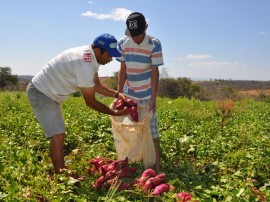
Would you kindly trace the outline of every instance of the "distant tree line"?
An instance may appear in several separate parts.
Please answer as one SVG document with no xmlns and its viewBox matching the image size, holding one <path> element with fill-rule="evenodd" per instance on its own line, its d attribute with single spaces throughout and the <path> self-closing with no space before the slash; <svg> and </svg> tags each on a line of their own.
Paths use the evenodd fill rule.
<svg viewBox="0 0 270 202">
<path fill-rule="evenodd" d="M 168 98 L 175 99 L 179 97 L 185 97 L 189 99 L 193 98 L 201 100 L 206 100 L 235 99 L 241 99 L 241 98 L 238 92 L 242 90 L 258 90 L 258 89 L 262 91 L 259 94 L 256 99 L 262 101 L 270 102 L 270 98 L 269 94 L 265 94 L 264 91 L 265 89 L 270 90 L 270 81 L 253 81 L 231 80 L 223 80 L 199 81 L 196 82 L 191 80 L 190 78 L 184 77 L 172 78 L 168 76 L 166 69 L 162 69 L 160 72 L 160 76 L 158 92 L 158 97 L 164 97 Z M 25 91 L 27 86 L 31 79 L 26 80 L 13 74 L 10 67 L 0 67 L 0 90 L 16 90 Z M 114 72 L 112 77 L 104 77 L 100 78 L 102 83 L 107 86 L 113 89 L 117 90 L 118 80 L 118 72 Z M 81 96 L 81 92 L 77 92 L 72 96 Z"/>
<path fill-rule="evenodd" d="M 159 86 L 158 95 L 161 97 L 166 97 L 174 99 L 180 97 L 192 98 L 192 97 L 196 98 L 200 97 L 200 95 L 201 89 L 199 85 L 193 83 L 191 79 L 186 77 L 180 77 L 176 79 L 172 78 L 161 78 L 159 82 Z"/>
<path fill-rule="evenodd" d="M 216 79 L 212 81 L 208 81 L 196 82 L 201 86 L 209 88 L 212 87 L 217 87 L 221 88 L 229 86 L 238 90 L 244 89 L 246 90 L 265 89 L 269 89 L 270 85 L 270 80 L 268 81 L 264 81 L 246 80 L 230 80 Z"/>
<path fill-rule="evenodd" d="M 11 86 L 16 86 L 18 82 L 18 78 L 17 75 L 13 75 L 12 72 L 11 68 L 9 67 L 0 67 L 0 89 L 4 89 Z"/>
</svg>

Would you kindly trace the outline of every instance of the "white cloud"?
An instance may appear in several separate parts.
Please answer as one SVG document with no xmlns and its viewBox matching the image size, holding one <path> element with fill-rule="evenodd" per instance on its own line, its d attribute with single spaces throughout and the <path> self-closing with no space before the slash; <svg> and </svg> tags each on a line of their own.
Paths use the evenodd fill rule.
<svg viewBox="0 0 270 202">
<path fill-rule="evenodd" d="M 83 16 L 88 17 L 92 17 L 100 20 L 104 20 L 109 19 L 117 21 L 125 21 L 129 15 L 133 11 L 123 8 L 115 8 L 111 13 L 105 14 L 101 14 L 95 13 L 91 11 L 87 11 L 87 12 L 80 14 Z"/>
<path fill-rule="evenodd" d="M 94 4 L 94 2 L 90 0 L 89 2 L 88 0 L 88 4 Z"/>
<path fill-rule="evenodd" d="M 189 60 L 199 60 L 211 58 L 213 56 L 209 55 L 195 54 L 189 54 L 185 57 Z"/>
<path fill-rule="evenodd" d="M 244 66 L 239 64 L 238 62 L 234 62 L 220 61 L 206 61 L 202 62 L 197 62 L 191 63 L 188 65 L 195 68 L 204 69 L 209 69 L 207 70 L 211 69 L 211 70 L 215 69 L 232 68 L 244 68 Z"/>
</svg>

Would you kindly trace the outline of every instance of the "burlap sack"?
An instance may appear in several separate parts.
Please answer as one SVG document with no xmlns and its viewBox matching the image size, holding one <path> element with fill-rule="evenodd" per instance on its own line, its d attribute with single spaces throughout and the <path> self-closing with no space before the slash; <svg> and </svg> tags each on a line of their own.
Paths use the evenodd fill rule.
<svg viewBox="0 0 270 202">
<path fill-rule="evenodd" d="M 143 161 L 144 167 L 148 168 L 154 165 L 156 161 L 156 157 L 154 143 L 151 134 L 150 128 L 150 124 L 149 124 L 153 114 L 151 110 L 149 113 L 149 107 L 145 105 L 140 105 L 142 106 L 138 106 L 139 122 L 133 122 L 133 121 L 130 115 L 126 116 L 111 116 L 112 128 L 115 146 L 117 154 L 119 160 L 125 159 L 127 156 L 130 162 L 138 162 Z"/>
</svg>

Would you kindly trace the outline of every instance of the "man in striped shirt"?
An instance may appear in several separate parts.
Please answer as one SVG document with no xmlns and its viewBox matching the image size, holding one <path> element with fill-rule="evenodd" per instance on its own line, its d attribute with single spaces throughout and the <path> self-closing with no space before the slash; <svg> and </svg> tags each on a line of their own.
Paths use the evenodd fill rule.
<svg viewBox="0 0 270 202">
<path fill-rule="evenodd" d="M 126 21 L 127 27 L 126 32 L 126 36 L 119 41 L 118 47 L 121 57 L 117 59 L 121 64 L 118 79 L 118 92 L 122 92 L 127 96 L 137 101 L 139 105 L 144 105 L 149 104 L 150 110 L 153 110 L 153 116 L 150 124 L 151 132 L 155 146 L 156 156 L 156 170 L 160 170 L 160 145 L 156 112 L 156 101 L 159 79 L 159 66 L 163 65 L 163 58 L 161 44 L 157 38 L 147 35 L 146 32 L 148 25 L 145 20 L 144 15 L 138 12 L 135 12 L 130 14 Z"/>
</svg>

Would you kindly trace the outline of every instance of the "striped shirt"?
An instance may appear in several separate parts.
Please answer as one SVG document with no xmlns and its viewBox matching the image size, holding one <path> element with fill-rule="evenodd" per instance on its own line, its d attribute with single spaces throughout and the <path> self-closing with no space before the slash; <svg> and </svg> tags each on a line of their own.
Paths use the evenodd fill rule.
<svg viewBox="0 0 270 202">
<path fill-rule="evenodd" d="M 125 37 L 120 40 L 118 46 L 119 51 L 122 55 L 121 57 L 116 59 L 120 62 L 125 62 L 126 68 L 127 79 L 124 86 L 123 91 L 127 96 L 132 98 L 138 100 L 150 99 L 151 95 L 151 75 L 152 67 L 157 68 L 163 64 L 163 58 L 161 45 L 160 41 L 156 38 L 148 35 L 146 35 L 142 43 L 138 44 L 133 41 L 131 37 Z"/>
</svg>

